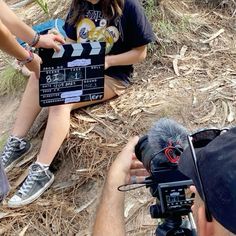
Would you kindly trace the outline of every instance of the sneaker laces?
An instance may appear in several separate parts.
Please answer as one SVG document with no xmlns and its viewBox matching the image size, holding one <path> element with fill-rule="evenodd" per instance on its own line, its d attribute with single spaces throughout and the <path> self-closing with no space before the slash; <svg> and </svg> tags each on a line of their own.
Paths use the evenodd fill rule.
<svg viewBox="0 0 236 236">
<path fill-rule="evenodd" d="M 39 164 L 34 164 L 30 166 L 30 170 L 27 178 L 24 182 L 20 189 L 19 188 L 18 193 L 24 196 L 28 194 L 29 191 L 32 187 L 35 181 L 38 180 L 42 173 L 44 172 L 46 176 L 50 179 L 51 178 L 50 176 L 47 172 L 48 168 L 45 168 Z M 31 167 L 36 166 L 36 170 Z"/>
<path fill-rule="evenodd" d="M 10 136 L 7 142 L 7 143 L 4 148 L 2 155 L 2 162 L 4 167 L 6 163 L 9 160 L 10 156 L 12 153 L 12 152 L 17 150 L 17 148 L 22 149 L 25 147 L 26 142 L 24 142 L 22 138 L 19 138 L 14 136 Z"/>
</svg>

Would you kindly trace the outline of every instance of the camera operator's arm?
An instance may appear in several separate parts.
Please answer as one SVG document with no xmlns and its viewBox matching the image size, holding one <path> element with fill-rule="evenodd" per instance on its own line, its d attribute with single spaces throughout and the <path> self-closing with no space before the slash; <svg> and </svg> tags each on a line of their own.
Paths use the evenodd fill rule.
<svg viewBox="0 0 236 236">
<path fill-rule="evenodd" d="M 130 139 L 128 143 L 122 151 L 118 156 L 112 165 L 108 173 L 107 179 L 105 183 L 97 213 L 94 227 L 93 236 L 105 236 L 109 235 L 116 236 L 121 236 L 125 235 L 124 209 L 124 193 L 117 190 L 117 188 L 122 185 L 130 182 L 130 176 L 134 175 L 139 176 L 138 180 L 145 179 L 141 176 L 149 175 L 143 167 L 142 163 L 137 160 L 134 156 L 134 148 L 138 141 L 138 137 L 133 137 L 135 138 Z"/>
</svg>

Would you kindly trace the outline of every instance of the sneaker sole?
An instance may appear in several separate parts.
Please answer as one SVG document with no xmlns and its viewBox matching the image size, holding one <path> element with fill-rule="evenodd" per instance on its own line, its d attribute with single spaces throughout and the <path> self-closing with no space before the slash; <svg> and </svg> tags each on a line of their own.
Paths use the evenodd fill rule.
<svg viewBox="0 0 236 236">
<path fill-rule="evenodd" d="M 23 158 L 30 152 L 32 148 L 32 144 L 30 142 L 30 147 L 27 151 L 26 153 L 25 153 L 20 157 L 14 161 L 8 166 L 4 169 L 6 173 L 7 173 L 12 170 L 15 166 L 17 164 L 21 161 L 22 161 Z"/>
<path fill-rule="evenodd" d="M 49 182 L 39 191 L 33 195 L 29 198 L 20 202 L 21 203 L 9 203 L 8 201 L 8 207 L 11 208 L 17 208 L 22 207 L 31 203 L 38 199 L 52 184 L 54 181 L 54 175 L 53 175 Z"/>
</svg>

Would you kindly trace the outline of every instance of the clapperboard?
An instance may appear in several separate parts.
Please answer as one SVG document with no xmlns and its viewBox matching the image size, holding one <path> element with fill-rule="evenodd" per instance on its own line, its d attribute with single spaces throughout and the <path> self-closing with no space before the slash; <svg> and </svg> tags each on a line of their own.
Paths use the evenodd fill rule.
<svg viewBox="0 0 236 236">
<path fill-rule="evenodd" d="M 106 42 L 93 42 L 89 43 L 62 44 L 60 52 L 56 52 L 52 49 L 39 49 L 39 55 L 42 59 L 42 62 L 39 83 L 40 106 L 43 107 L 64 104 L 98 100 L 102 99 L 104 95 L 104 72 L 105 50 Z"/>
</svg>

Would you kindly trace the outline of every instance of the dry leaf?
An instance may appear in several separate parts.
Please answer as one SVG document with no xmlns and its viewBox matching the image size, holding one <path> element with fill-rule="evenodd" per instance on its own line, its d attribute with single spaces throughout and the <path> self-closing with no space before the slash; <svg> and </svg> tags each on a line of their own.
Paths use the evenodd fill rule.
<svg viewBox="0 0 236 236">
<path fill-rule="evenodd" d="M 72 132 L 72 135 L 76 135 L 78 138 L 83 139 L 89 139 L 86 135 L 86 134 L 75 131 L 76 132 Z"/>
<path fill-rule="evenodd" d="M 173 89 L 174 87 L 175 89 L 175 81 L 170 81 L 169 84 L 169 88 Z"/>
<path fill-rule="evenodd" d="M 119 114 L 119 110 L 116 106 L 116 105 L 115 101 L 110 101 L 110 103 L 109 103 L 112 108 L 116 114 Z"/>
<path fill-rule="evenodd" d="M 29 226 L 28 224 L 27 226 L 25 226 L 21 232 L 20 231 L 19 236 L 24 236 Z"/>
<path fill-rule="evenodd" d="M 211 101 L 212 106 L 212 110 L 205 116 L 201 118 L 200 118 L 197 120 L 194 121 L 198 124 L 201 124 L 206 122 L 208 121 L 215 115 L 216 111 L 216 105 L 212 102 Z"/>
<path fill-rule="evenodd" d="M 95 127 L 95 125 L 92 125 L 89 129 L 84 132 L 81 132 L 75 131 L 70 134 L 75 135 L 82 139 L 90 139 L 87 137 L 87 133 L 88 135 Z"/>
<path fill-rule="evenodd" d="M 194 106 L 198 103 L 196 95 L 194 93 L 193 98 L 192 105 L 194 105 Z"/>
<path fill-rule="evenodd" d="M 68 180 L 70 181 L 67 181 L 61 182 L 52 186 L 54 189 L 58 190 L 63 189 L 74 186 L 76 183 L 76 181 Z"/>
<path fill-rule="evenodd" d="M 226 119 L 227 121 L 228 113 L 228 107 L 226 103 L 227 102 L 222 101 L 223 110 L 224 112 L 223 113 L 223 117 L 221 127 L 224 127 L 225 125 Z"/>
<path fill-rule="evenodd" d="M 138 114 L 142 112 L 142 109 L 138 109 L 134 110 L 131 114 L 131 117 L 133 117 L 133 116 Z"/>
<path fill-rule="evenodd" d="M 10 213 L 0 212 L 0 219 L 2 219 L 6 218 L 9 214 Z"/>
<path fill-rule="evenodd" d="M 214 89 L 220 86 L 221 82 L 220 81 L 217 81 L 213 82 L 212 84 L 212 81 L 208 87 L 205 86 L 207 86 L 206 84 L 203 88 L 199 89 L 199 91 L 204 92 L 210 90 L 212 90 L 214 87 Z"/>
<path fill-rule="evenodd" d="M 98 115 L 96 116 L 100 118 L 104 118 L 114 121 L 112 120 L 117 120 L 117 117 L 112 115 L 104 114 L 100 114 L 102 115 Z"/>
<path fill-rule="evenodd" d="M 155 103 L 151 103 L 146 105 L 141 106 L 147 108 L 148 108 L 156 106 L 159 106 L 167 103 L 167 102 L 163 100 Z"/>
<path fill-rule="evenodd" d="M 173 67 L 174 71 L 177 76 L 180 76 L 178 65 L 178 58 L 176 57 L 173 61 Z"/>
<path fill-rule="evenodd" d="M 107 143 L 101 146 L 114 147 L 119 147 L 121 144 L 121 142 L 117 143 L 109 143 L 111 144 Z"/>
<path fill-rule="evenodd" d="M 77 169 L 76 172 L 85 173 L 87 173 L 91 170 L 87 169 Z"/>
<path fill-rule="evenodd" d="M 125 218 L 127 218 L 129 214 L 129 211 L 133 208 L 135 204 L 133 203 L 128 203 L 125 209 L 124 214 Z"/>
<path fill-rule="evenodd" d="M 212 35 L 209 39 L 205 40 L 201 40 L 202 43 L 209 43 L 214 39 L 216 38 L 223 33 L 224 33 L 225 30 L 224 29 L 220 29 L 219 31 Z"/>
<path fill-rule="evenodd" d="M 229 113 L 227 117 L 227 121 L 230 123 L 235 120 L 235 114 L 233 106 L 231 102 L 227 102 L 228 107 L 229 109 Z"/>
<path fill-rule="evenodd" d="M 10 224 L 9 224 L 1 228 L 0 229 L 0 235 L 5 235 L 5 233 L 6 233 L 11 229 L 12 225 Z"/>
<path fill-rule="evenodd" d="M 180 59 L 184 58 L 186 52 L 188 48 L 186 45 L 183 45 L 183 46 L 180 51 Z"/>
<path fill-rule="evenodd" d="M 98 122 L 96 120 L 92 118 L 85 115 L 80 114 L 76 114 L 75 117 L 80 120 L 92 123 Z"/>
<path fill-rule="evenodd" d="M 38 153 L 38 150 L 34 150 L 33 152 L 21 161 L 15 165 L 17 166 L 15 167 L 20 167 L 29 162 L 33 159 L 35 158 Z"/>
<path fill-rule="evenodd" d="M 86 209 L 87 208 L 96 200 L 97 196 L 94 197 L 94 198 L 87 203 L 80 207 L 75 209 L 75 213 L 79 213 Z"/>
</svg>

